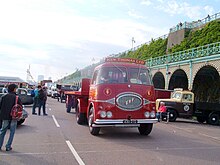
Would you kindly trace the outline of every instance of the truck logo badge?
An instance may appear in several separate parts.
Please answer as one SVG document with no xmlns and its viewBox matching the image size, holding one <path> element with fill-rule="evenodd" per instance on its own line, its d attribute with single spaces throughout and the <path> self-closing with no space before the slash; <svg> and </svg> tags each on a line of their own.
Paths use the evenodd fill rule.
<svg viewBox="0 0 220 165">
<path fill-rule="evenodd" d="M 135 98 L 134 97 L 130 99 L 125 101 L 125 105 L 127 105 L 133 103 Z"/>
<path fill-rule="evenodd" d="M 187 105 L 184 106 L 184 111 L 189 111 L 189 106 Z"/>
</svg>

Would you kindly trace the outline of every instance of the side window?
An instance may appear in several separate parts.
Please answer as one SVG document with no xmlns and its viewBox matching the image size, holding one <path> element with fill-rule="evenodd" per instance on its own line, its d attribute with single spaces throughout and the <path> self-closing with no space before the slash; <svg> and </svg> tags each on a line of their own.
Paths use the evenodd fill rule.
<svg viewBox="0 0 220 165">
<path fill-rule="evenodd" d="M 181 99 L 181 93 L 177 92 L 174 92 L 172 96 L 172 98 L 179 99 Z"/>
<path fill-rule="evenodd" d="M 92 81 L 91 84 L 93 84 L 93 85 L 98 83 L 98 70 L 96 70 L 93 75 Z"/>
<path fill-rule="evenodd" d="M 192 95 L 190 94 L 183 94 L 183 101 L 192 101 Z"/>
</svg>

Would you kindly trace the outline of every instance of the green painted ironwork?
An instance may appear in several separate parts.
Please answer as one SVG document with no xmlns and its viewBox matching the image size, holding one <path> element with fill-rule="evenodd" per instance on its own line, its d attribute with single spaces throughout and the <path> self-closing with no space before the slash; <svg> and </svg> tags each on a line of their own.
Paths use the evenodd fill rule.
<svg viewBox="0 0 220 165">
<path fill-rule="evenodd" d="M 207 56 L 215 55 L 220 53 L 220 42 L 216 42 L 216 43 L 209 44 L 204 46 L 202 46 L 195 48 L 190 49 L 183 51 L 177 52 L 175 53 L 162 56 L 153 58 L 151 58 L 147 60 L 146 61 L 147 66 L 150 67 L 166 64 L 168 64 L 176 62 L 181 62 L 187 60 L 199 58 Z"/>
</svg>

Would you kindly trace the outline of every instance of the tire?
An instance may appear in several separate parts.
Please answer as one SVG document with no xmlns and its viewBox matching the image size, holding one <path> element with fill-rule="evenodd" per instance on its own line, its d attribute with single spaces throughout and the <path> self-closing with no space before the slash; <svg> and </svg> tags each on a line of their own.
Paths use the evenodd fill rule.
<svg viewBox="0 0 220 165">
<path fill-rule="evenodd" d="M 219 123 L 219 115 L 214 113 L 212 113 L 209 115 L 208 122 L 209 124 L 214 125 L 218 125 Z"/>
<path fill-rule="evenodd" d="M 197 117 L 197 121 L 200 123 L 203 123 L 207 120 L 203 117 L 199 117 L 201 116 Z"/>
<path fill-rule="evenodd" d="M 140 128 L 139 126 L 138 128 L 140 135 L 149 135 L 151 133 L 153 126 L 153 124 L 151 123 L 147 124 L 140 124 Z"/>
<path fill-rule="evenodd" d="M 76 112 L 76 119 L 77 123 L 81 125 L 84 124 L 85 124 L 85 119 L 86 119 L 84 114 L 79 112 L 79 106 L 78 103 L 75 110 Z"/>
<path fill-rule="evenodd" d="M 17 125 L 21 125 L 25 120 L 26 119 L 22 119 L 18 121 L 17 120 Z"/>
<path fill-rule="evenodd" d="M 175 122 L 177 117 L 177 112 L 175 110 L 169 109 L 168 108 L 169 116 L 169 121 L 171 122 Z"/>
<path fill-rule="evenodd" d="M 92 127 L 92 125 L 94 122 L 94 108 L 92 107 L 89 112 L 88 120 L 89 130 L 91 134 L 95 136 L 99 134 L 100 128 L 101 127 Z"/>
</svg>

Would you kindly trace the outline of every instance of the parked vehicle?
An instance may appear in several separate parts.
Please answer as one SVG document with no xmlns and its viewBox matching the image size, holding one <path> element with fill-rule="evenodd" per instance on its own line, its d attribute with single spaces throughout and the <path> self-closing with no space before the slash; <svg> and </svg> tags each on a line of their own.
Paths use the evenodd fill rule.
<svg viewBox="0 0 220 165">
<path fill-rule="evenodd" d="M 185 91 L 182 89 L 175 89 L 171 96 L 171 98 L 167 99 L 157 99 L 156 102 L 156 108 L 158 111 L 159 104 L 161 101 L 164 102 L 168 112 L 169 112 L 169 121 L 176 121 L 176 118 L 179 117 L 186 118 L 190 118 L 194 116 L 196 117 L 198 122 L 202 123 L 206 121 L 208 123 L 213 125 L 217 125 L 219 124 L 220 114 L 220 104 L 218 103 L 199 102 L 194 100 L 194 93 L 190 91 Z"/>
<path fill-rule="evenodd" d="M 55 87 L 51 87 L 51 96 L 52 98 L 56 98 L 60 97 L 57 91 L 57 88 Z"/>
<path fill-rule="evenodd" d="M 124 58 L 125 59 L 117 58 L 107 58 L 105 62 L 95 68 L 92 79 L 82 79 L 82 84 L 81 91 L 65 91 L 67 98 L 75 95 L 76 101 L 76 120 L 78 124 L 83 124 L 88 122 L 89 130 L 92 135 L 98 135 L 102 127 L 138 127 L 139 133 L 142 135 L 147 135 L 151 133 L 153 126 L 153 124 L 157 122 L 156 116 L 155 105 L 155 94 L 153 85 L 151 80 L 149 74 L 148 70 L 144 64 L 145 62 L 140 60 Z"/>
<path fill-rule="evenodd" d="M 65 91 L 77 91 L 79 89 L 78 86 L 74 85 L 69 85 L 65 84 L 67 85 L 57 85 L 58 91 L 58 98 L 57 96 L 58 102 L 59 100 L 62 104 L 63 101 L 66 102 L 66 96 Z"/>
<path fill-rule="evenodd" d="M 33 104 L 33 98 L 26 88 L 18 88 L 16 92 L 21 100 L 21 101 L 23 105 L 29 105 Z"/>
<path fill-rule="evenodd" d="M 29 105 L 33 104 L 33 97 L 31 97 L 31 95 L 27 89 L 25 88 L 18 88 L 16 92 L 21 100 L 22 104 L 25 105 Z M 5 94 L 7 93 L 0 93 L 0 97 Z"/>
</svg>

